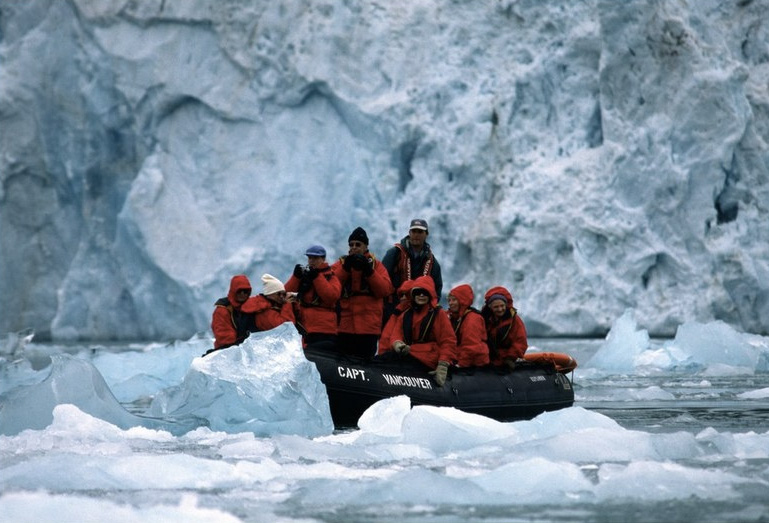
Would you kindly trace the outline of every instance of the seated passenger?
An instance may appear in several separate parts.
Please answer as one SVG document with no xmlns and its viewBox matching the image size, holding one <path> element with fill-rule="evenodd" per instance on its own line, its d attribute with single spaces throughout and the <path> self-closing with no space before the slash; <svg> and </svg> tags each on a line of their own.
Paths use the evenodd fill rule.
<svg viewBox="0 0 769 523">
<path fill-rule="evenodd" d="M 448 317 L 438 305 L 433 279 L 429 276 L 421 276 L 414 280 L 414 285 L 410 292 L 411 300 L 411 307 L 397 317 L 392 336 L 392 347 L 394 352 L 401 355 L 408 355 L 416 359 L 430 369 L 434 369 L 431 373 L 440 387 L 446 382 L 449 365 L 456 360 L 456 338 Z"/>
<path fill-rule="evenodd" d="M 484 319 L 480 312 L 472 306 L 474 294 L 470 285 L 463 284 L 455 287 L 448 293 L 448 315 L 454 330 L 457 340 L 457 366 L 464 367 L 484 366 L 490 363 L 486 329 Z"/>
<path fill-rule="evenodd" d="M 410 292 L 414 284 L 414 280 L 407 280 L 398 288 L 397 293 L 399 303 L 395 308 L 382 329 L 382 333 L 379 340 L 377 356 L 392 350 L 392 334 L 398 317 L 406 310 L 410 308 Z"/>
<path fill-rule="evenodd" d="M 264 274 L 261 278 L 263 285 L 262 293 L 247 300 L 242 306 L 242 312 L 255 314 L 255 326 L 257 331 L 265 331 L 270 330 L 286 322 L 294 323 L 295 319 L 291 303 L 295 300 L 295 295 L 288 296 L 282 282 L 270 274 Z"/>
<path fill-rule="evenodd" d="M 336 306 L 341 293 L 341 284 L 329 265 L 326 261 L 326 251 L 324 247 L 319 245 L 313 245 L 305 251 L 308 262 L 307 266 L 296 265 L 293 273 L 285 285 L 286 291 L 297 292 L 298 314 L 296 325 L 303 338 L 303 346 L 316 345 L 326 348 L 336 348 L 337 336 L 337 317 Z"/>
<path fill-rule="evenodd" d="M 221 298 L 215 302 L 215 307 L 212 317 L 211 328 L 214 335 L 214 348 L 206 352 L 206 354 L 221 349 L 242 343 L 255 329 L 254 313 L 246 313 L 240 309 L 248 299 L 252 291 L 250 282 L 246 276 L 241 274 L 232 277 L 228 294 L 226 297 Z"/>
<path fill-rule="evenodd" d="M 526 329 L 524 323 L 513 306 L 513 300 L 509 291 L 505 287 L 497 286 L 488 290 L 485 295 L 485 304 L 481 311 L 485 321 L 489 351 L 489 355 L 492 365 L 499 366 L 506 366 L 511 369 L 515 368 L 516 360 L 523 357 L 528 347 Z"/>
</svg>

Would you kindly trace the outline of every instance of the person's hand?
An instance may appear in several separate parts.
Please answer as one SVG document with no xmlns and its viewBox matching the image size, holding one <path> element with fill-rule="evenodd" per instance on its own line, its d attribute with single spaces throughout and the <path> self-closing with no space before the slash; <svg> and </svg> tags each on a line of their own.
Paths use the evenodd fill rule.
<svg viewBox="0 0 769 523">
<path fill-rule="evenodd" d="M 303 267 L 299 264 L 296 264 L 294 269 L 293 274 L 297 279 L 301 279 L 303 275 L 304 271 Z"/>
<path fill-rule="evenodd" d="M 367 258 L 363 254 L 357 253 L 350 256 L 352 259 L 352 267 L 358 270 L 364 270 L 367 264 Z"/>
<path fill-rule="evenodd" d="M 439 362 L 435 370 L 429 373 L 433 376 L 436 382 L 439 386 L 443 386 L 447 378 L 449 364 L 445 361 L 439 361 Z"/>
<path fill-rule="evenodd" d="M 349 272 L 352 270 L 352 266 L 353 258 L 351 255 L 348 255 L 344 257 L 343 268 L 345 271 Z"/>
<path fill-rule="evenodd" d="M 285 302 L 289 303 L 293 303 L 297 301 L 297 294 L 299 293 L 293 292 L 286 292 Z"/>
<path fill-rule="evenodd" d="M 394 341 L 392 346 L 394 351 L 399 354 L 405 355 L 408 354 L 410 350 L 410 346 L 401 340 Z"/>
<path fill-rule="evenodd" d="M 365 265 L 363 269 L 363 274 L 367 277 L 371 276 L 374 272 L 374 262 L 373 258 L 367 258 L 366 264 Z"/>
<path fill-rule="evenodd" d="M 313 280 L 317 277 L 319 273 L 318 269 L 314 268 L 315 267 L 310 267 L 307 272 L 307 273 L 309 280 Z"/>
<path fill-rule="evenodd" d="M 503 360 L 503 365 L 506 367 L 511 371 L 515 369 L 516 367 L 516 362 L 515 358 L 509 357 L 508 357 Z"/>
</svg>

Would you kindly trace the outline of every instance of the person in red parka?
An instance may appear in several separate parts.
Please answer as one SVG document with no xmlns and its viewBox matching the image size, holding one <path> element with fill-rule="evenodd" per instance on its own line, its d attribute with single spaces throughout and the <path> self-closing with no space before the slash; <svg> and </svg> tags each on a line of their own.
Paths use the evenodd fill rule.
<svg viewBox="0 0 769 523">
<path fill-rule="evenodd" d="M 395 353 L 413 357 L 429 368 L 434 369 L 432 373 L 437 384 L 442 386 L 447 379 L 448 367 L 456 360 L 456 338 L 448 317 L 438 305 L 433 279 L 429 276 L 421 276 L 415 279 L 413 287 L 410 292 L 412 306 L 397 318 L 392 337 L 392 348 Z"/>
<path fill-rule="evenodd" d="M 255 317 L 255 326 L 258 331 L 265 331 L 270 330 L 286 322 L 295 323 L 295 318 L 291 302 L 295 299 L 293 294 L 289 298 L 282 282 L 270 274 L 264 274 L 261 278 L 263 285 L 262 291 L 259 295 L 249 298 L 242 306 L 242 312 L 247 313 L 253 313 Z"/>
<path fill-rule="evenodd" d="M 338 346 L 341 353 L 371 359 L 377 351 L 377 342 L 382 330 L 383 299 L 394 292 L 387 270 L 368 249 L 369 240 L 366 231 L 358 226 L 348 237 L 348 254 L 340 258 L 332 267 L 342 286 L 342 293 L 339 304 Z"/>
<path fill-rule="evenodd" d="M 489 289 L 485 295 L 485 304 L 481 311 L 485 321 L 490 358 L 492 365 L 499 366 L 505 365 L 511 369 L 515 368 L 516 360 L 523 357 L 528 347 L 526 329 L 524 323 L 513 306 L 513 300 L 510 292 L 502 286 L 497 286 Z"/>
<path fill-rule="evenodd" d="M 242 305 L 248 300 L 252 291 L 251 285 L 247 276 L 241 274 L 232 277 L 228 295 L 216 301 L 212 319 L 211 326 L 214 336 L 214 348 L 206 353 L 225 348 L 242 343 L 255 329 L 254 313 L 246 313 L 241 310 Z"/>
<path fill-rule="evenodd" d="M 336 306 L 341 293 L 341 283 L 326 261 L 326 251 L 324 247 L 319 245 L 313 245 L 305 251 L 308 261 L 307 267 L 297 264 L 292 275 L 285 285 L 285 289 L 290 292 L 297 292 L 298 314 L 296 325 L 303 338 L 303 346 L 312 345 L 325 349 L 335 349 L 337 341 L 337 315 Z"/>
<path fill-rule="evenodd" d="M 379 345 L 377 355 L 382 355 L 392 350 L 392 336 L 397 318 L 406 310 L 411 307 L 410 292 L 414 285 L 414 280 L 407 280 L 397 289 L 397 294 L 399 301 L 392 314 L 388 319 L 382 330 L 382 333 L 379 340 Z"/>
<path fill-rule="evenodd" d="M 463 284 L 455 287 L 448 293 L 448 315 L 454 330 L 457 340 L 457 366 L 464 367 L 484 366 L 490 363 L 485 322 L 480 312 L 472 306 L 474 299 L 474 293 L 470 285 Z"/>
</svg>

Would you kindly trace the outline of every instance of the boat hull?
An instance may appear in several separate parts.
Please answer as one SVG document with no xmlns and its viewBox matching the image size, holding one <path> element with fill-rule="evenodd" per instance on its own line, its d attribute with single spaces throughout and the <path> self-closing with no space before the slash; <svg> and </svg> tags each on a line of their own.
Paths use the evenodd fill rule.
<svg viewBox="0 0 769 523">
<path fill-rule="evenodd" d="M 336 428 L 356 427 L 361 414 L 376 402 L 386 398 L 405 395 L 411 399 L 412 405 L 427 405 L 453 407 L 466 412 L 478 414 L 502 421 L 530 419 L 543 412 L 572 406 L 574 402 L 572 383 L 566 375 L 556 371 L 552 365 L 535 362 L 523 362 L 512 372 L 492 368 L 462 369 L 452 371 L 444 385 L 440 388 L 419 363 L 410 358 L 397 359 L 385 362 L 369 362 L 356 358 L 308 348 L 305 352 L 306 357 L 315 363 L 328 394 L 331 413 Z"/>
</svg>

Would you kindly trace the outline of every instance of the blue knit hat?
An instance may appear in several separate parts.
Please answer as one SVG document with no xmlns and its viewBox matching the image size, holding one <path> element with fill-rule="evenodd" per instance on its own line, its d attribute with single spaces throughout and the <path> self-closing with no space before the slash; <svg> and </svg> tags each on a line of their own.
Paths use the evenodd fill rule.
<svg viewBox="0 0 769 523">
<path fill-rule="evenodd" d="M 313 245 L 308 247 L 305 253 L 306 256 L 314 256 L 321 257 L 325 258 L 327 253 L 324 247 L 320 245 Z"/>
</svg>

